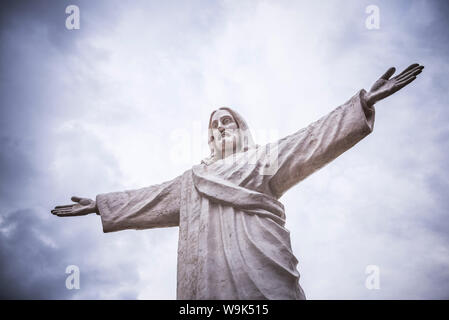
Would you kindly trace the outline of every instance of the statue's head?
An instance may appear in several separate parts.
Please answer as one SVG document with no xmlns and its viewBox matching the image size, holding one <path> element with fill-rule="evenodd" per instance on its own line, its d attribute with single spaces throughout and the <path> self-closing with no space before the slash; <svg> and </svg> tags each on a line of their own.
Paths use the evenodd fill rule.
<svg viewBox="0 0 449 320">
<path fill-rule="evenodd" d="M 244 119 L 235 111 L 227 107 L 222 107 L 212 112 L 209 122 L 208 129 L 208 141 L 211 152 L 210 157 L 204 162 L 209 163 L 225 158 L 230 155 L 239 152 L 243 152 L 254 146 L 254 143 L 248 127 Z"/>
</svg>

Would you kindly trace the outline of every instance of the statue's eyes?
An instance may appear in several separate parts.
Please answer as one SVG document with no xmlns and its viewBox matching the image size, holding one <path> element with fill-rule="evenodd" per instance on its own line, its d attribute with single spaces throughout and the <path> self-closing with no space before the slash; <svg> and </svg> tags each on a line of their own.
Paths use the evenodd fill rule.
<svg viewBox="0 0 449 320">
<path fill-rule="evenodd" d="M 217 121 L 213 121 L 212 124 L 212 128 L 215 129 L 217 128 L 218 124 L 218 122 Z"/>
<path fill-rule="evenodd" d="M 222 122 L 224 125 L 228 124 L 232 122 L 230 118 L 228 117 L 227 117 L 223 119 Z"/>
</svg>

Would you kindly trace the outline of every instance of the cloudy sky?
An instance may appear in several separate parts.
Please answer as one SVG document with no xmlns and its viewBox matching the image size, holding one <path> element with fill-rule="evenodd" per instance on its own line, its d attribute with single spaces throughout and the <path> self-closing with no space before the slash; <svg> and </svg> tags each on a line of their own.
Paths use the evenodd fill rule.
<svg viewBox="0 0 449 320">
<path fill-rule="evenodd" d="M 449 157 L 448 153 L 449 123 L 449 30 L 447 1 L 289 1 L 63 1 L 2 1 L 0 15 L 0 298 L 87 299 L 176 299 L 177 228 L 103 233 L 99 217 L 58 218 L 49 214 L 54 205 L 70 203 L 72 194 L 92 198 L 101 193 L 142 187 L 173 179 L 207 155 L 206 128 L 210 111 L 220 106 L 232 106 L 245 117 L 259 145 L 293 133 L 334 109 L 362 88 L 366 89 L 391 66 L 401 69 L 416 61 L 426 66 L 422 75 L 408 87 L 376 105 L 376 121 L 373 133 L 333 162 L 283 195 L 294 254 L 298 257 L 302 284 L 308 299 L 449 299 Z M 80 30 L 67 30 L 65 7 L 73 3 L 80 8 Z M 366 268 L 372 264 L 380 270 L 380 289 L 371 291 L 365 286 Z M 69 264 L 80 268 L 80 290 L 68 290 L 65 284 Z M 368 29 L 365 24 L 368 5 L 377 5 L 380 11 L 380 29 Z"/>
</svg>

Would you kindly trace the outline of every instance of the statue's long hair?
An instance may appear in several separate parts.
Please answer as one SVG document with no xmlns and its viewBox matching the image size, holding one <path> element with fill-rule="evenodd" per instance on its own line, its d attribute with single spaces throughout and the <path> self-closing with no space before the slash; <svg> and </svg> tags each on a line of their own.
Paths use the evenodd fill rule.
<svg viewBox="0 0 449 320">
<path fill-rule="evenodd" d="M 212 126 L 212 118 L 216 111 L 221 110 L 225 110 L 229 112 L 233 117 L 238 127 L 239 132 L 240 144 L 242 147 L 242 153 L 256 146 L 254 142 L 250 131 L 248 126 L 246 122 L 241 115 L 232 109 L 228 107 L 221 107 L 211 113 L 208 126 L 208 144 L 211 152 L 210 156 L 202 160 L 202 163 L 205 163 L 207 165 L 212 163 L 219 159 L 215 158 L 216 152 L 216 145 L 214 141 L 213 131 Z"/>
</svg>

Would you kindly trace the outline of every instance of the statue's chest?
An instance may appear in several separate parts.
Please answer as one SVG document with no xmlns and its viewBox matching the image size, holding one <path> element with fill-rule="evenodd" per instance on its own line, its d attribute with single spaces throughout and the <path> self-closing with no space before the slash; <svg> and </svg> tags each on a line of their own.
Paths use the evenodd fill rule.
<svg viewBox="0 0 449 320">
<path fill-rule="evenodd" d="M 259 160 L 251 161 L 244 161 L 245 159 L 237 159 L 238 161 L 225 161 L 221 160 L 216 162 L 211 165 L 207 166 L 204 165 L 202 169 L 209 174 L 213 175 L 220 179 L 228 181 L 235 185 L 259 192 L 271 195 L 271 191 L 268 186 L 269 180 L 269 176 L 264 174 L 264 169 L 265 163 Z"/>
</svg>

